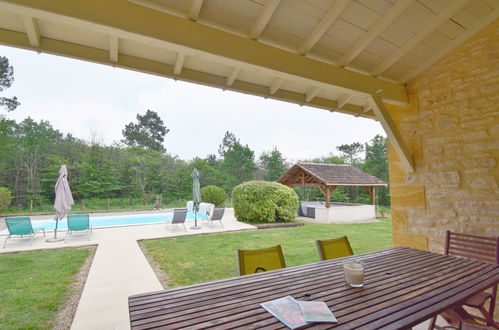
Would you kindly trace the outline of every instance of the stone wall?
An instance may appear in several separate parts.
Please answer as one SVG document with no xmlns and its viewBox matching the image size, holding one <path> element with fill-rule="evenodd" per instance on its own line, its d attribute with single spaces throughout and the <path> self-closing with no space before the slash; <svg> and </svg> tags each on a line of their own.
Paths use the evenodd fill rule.
<svg viewBox="0 0 499 330">
<path fill-rule="evenodd" d="M 446 230 L 491 236 L 499 235 L 499 67 L 499 21 L 496 20 L 430 68 L 407 84 L 410 100 L 409 107 L 387 106 L 401 132 L 414 158 L 415 172 L 409 175 L 405 172 L 394 150 L 389 146 L 388 154 L 391 190 L 394 245 L 402 245 L 442 252 Z"/>
</svg>

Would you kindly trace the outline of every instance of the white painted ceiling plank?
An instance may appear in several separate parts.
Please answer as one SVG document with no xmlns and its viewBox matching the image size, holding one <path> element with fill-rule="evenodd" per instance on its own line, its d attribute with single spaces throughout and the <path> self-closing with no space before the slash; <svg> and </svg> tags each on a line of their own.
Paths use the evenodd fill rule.
<svg viewBox="0 0 499 330">
<path fill-rule="evenodd" d="M 324 34 L 339 16 L 348 4 L 350 0 L 337 0 L 327 13 L 321 20 L 304 42 L 298 49 L 298 53 L 302 55 L 306 55 Z"/>
<path fill-rule="evenodd" d="M 30 16 L 24 15 L 21 17 L 23 18 L 23 22 L 28 38 L 30 45 L 34 47 L 39 47 L 40 45 L 40 40 L 41 38 L 38 23 L 36 18 Z"/>
<path fill-rule="evenodd" d="M 456 0 L 452 5 L 448 7 L 442 12 L 436 16 L 427 24 L 415 35 L 406 43 L 401 47 L 394 53 L 379 64 L 371 71 L 371 75 L 376 76 L 384 72 L 392 65 L 401 58 L 414 47 L 418 44 L 438 27 L 460 10 L 471 0 Z"/>
<path fill-rule="evenodd" d="M 119 46 L 119 38 L 115 36 L 110 36 L 109 39 L 110 44 L 109 47 L 109 55 L 110 61 L 114 62 L 118 62 Z"/>
<path fill-rule="evenodd" d="M 344 66 L 348 64 L 374 40 L 382 32 L 392 23 L 394 19 L 398 17 L 414 0 L 400 0 L 385 13 L 368 32 L 363 35 L 359 41 L 343 55 L 337 63 L 337 65 Z"/>
<path fill-rule="evenodd" d="M 198 19 L 201 8 L 203 4 L 203 0 L 192 0 L 192 4 L 189 12 L 187 16 L 188 18 L 189 19 L 195 21 Z"/>
<path fill-rule="evenodd" d="M 255 40 L 258 39 L 270 20 L 274 12 L 279 4 L 280 0 L 268 0 L 259 15 L 259 16 L 249 32 L 248 37 Z"/>
<path fill-rule="evenodd" d="M 174 73 L 175 75 L 179 75 L 181 73 L 184 63 L 186 55 L 185 53 L 178 52 L 177 57 L 174 66 Z"/>
<path fill-rule="evenodd" d="M 305 100 L 306 102 L 310 102 L 311 100 L 317 96 L 321 89 L 317 86 L 314 86 L 308 90 L 305 95 Z"/>
<path fill-rule="evenodd" d="M 274 80 L 269 88 L 269 93 L 272 95 L 276 93 L 280 88 L 282 85 L 284 81 L 284 79 L 280 77 L 279 77 L 275 79 Z"/>
<path fill-rule="evenodd" d="M 231 72 L 230 70 L 229 74 L 226 79 L 226 84 L 228 87 L 232 86 L 232 85 L 236 79 L 240 71 L 240 68 L 236 67 L 232 67 Z"/>
<path fill-rule="evenodd" d="M 399 79 L 398 83 L 405 83 L 411 79 L 431 66 L 452 50 L 459 46 L 467 39 L 472 36 L 486 26 L 494 21 L 499 18 L 499 7 L 485 17 L 480 21 L 476 23 L 473 27 L 462 34 L 442 48 L 440 49 L 432 56 L 425 61 L 424 64 L 407 73 L 401 78 Z"/>
</svg>

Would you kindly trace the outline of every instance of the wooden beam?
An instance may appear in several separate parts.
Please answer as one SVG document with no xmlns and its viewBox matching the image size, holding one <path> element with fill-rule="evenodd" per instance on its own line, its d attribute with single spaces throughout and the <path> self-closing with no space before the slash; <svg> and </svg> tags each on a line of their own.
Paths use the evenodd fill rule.
<svg viewBox="0 0 499 330">
<path fill-rule="evenodd" d="M 474 26 L 463 33 L 457 36 L 454 40 L 450 42 L 440 49 L 433 55 L 428 59 L 426 59 L 422 65 L 409 72 L 399 79 L 399 83 L 405 83 L 417 75 L 430 67 L 435 63 L 454 49 L 463 44 L 463 42 L 469 38 L 474 35 L 483 28 L 494 21 L 499 18 L 499 9 L 495 7 L 495 9 L 483 18 L 477 22 L 476 22 Z"/>
<path fill-rule="evenodd" d="M 280 48 L 251 40 L 247 38 L 212 27 L 195 23 L 189 20 L 127 1 L 117 0 L 74 0 L 70 1 L 62 0 L 41 1 L 33 0 L 2 0 L 0 4 L 0 10 L 29 14 L 38 18 L 95 32 L 116 36 L 122 39 L 139 42 L 170 51 L 183 52 L 190 56 L 194 55 L 201 56 L 207 60 L 231 66 L 237 66 L 244 70 L 251 70 L 325 88 L 334 88 L 345 93 L 351 93 L 362 96 L 367 96 L 381 89 L 384 102 L 405 106 L 408 102 L 405 86 L 376 78 L 296 54 Z"/>
<path fill-rule="evenodd" d="M 361 188 L 369 194 L 371 201 L 372 205 L 375 205 L 375 188 L 372 186 L 362 186 Z"/>
<path fill-rule="evenodd" d="M 226 84 L 226 85 L 230 87 L 233 84 L 237 77 L 240 72 L 240 68 L 236 67 L 232 67 L 227 77 Z"/>
<path fill-rule="evenodd" d="M 436 16 L 410 39 L 393 53 L 374 68 L 370 74 L 374 76 L 378 76 L 384 72 L 417 45 L 437 28 L 464 7 L 471 0 L 455 0 L 444 10 Z"/>
<path fill-rule="evenodd" d="M 367 112 L 371 110 L 372 108 L 371 104 L 368 99 L 367 101 L 366 99 L 366 101 L 363 106 L 363 112 Z"/>
<path fill-rule="evenodd" d="M 342 109 L 338 109 L 335 101 L 317 97 L 309 102 L 304 101 L 304 94 L 283 90 L 275 95 L 270 95 L 268 86 L 260 85 L 248 82 L 237 80 L 229 87 L 226 84 L 226 77 L 184 68 L 178 76 L 173 73 L 174 66 L 167 64 L 120 53 L 118 62 L 112 62 L 109 58 L 109 51 L 68 42 L 43 37 L 44 42 L 38 47 L 34 47 L 30 45 L 24 33 L 0 29 L 0 44 L 56 55 L 62 55 L 68 57 L 135 71 L 161 76 L 223 89 L 228 89 L 233 91 L 282 101 L 299 105 L 303 105 L 326 110 L 332 112 L 339 112 L 352 115 L 358 115 L 365 118 L 375 119 L 373 112 L 364 113 L 361 107 L 349 104 L 345 105 Z"/>
<path fill-rule="evenodd" d="M 284 81 L 284 79 L 280 77 L 276 77 L 278 78 L 275 78 L 269 88 L 269 92 L 272 96 L 274 94 L 279 90 L 282 85 Z"/>
<path fill-rule="evenodd" d="M 118 62 L 119 50 L 119 40 L 117 37 L 113 36 L 109 36 L 109 44 L 110 42 L 109 49 L 109 57 L 110 61 L 114 62 Z"/>
<path fill-rule="evenodd" d="M 191 7 L 187 16 L 189 20 L 196 21 L 197 21 L 203 2 L 203 0 L 192 0 L 192 2 Z"/>
<path fill-rule="evenodd" d="M 250 39 L 256 40 L 258 39 L 270 20 L 274 12 L 279 4 L 280 0 L 268 0 L 261 11 L 256 21 L 252 27 L 248 35 Z"/>
<path fill-rule="evenodd" d="M 306 92 L 305 97 L 305 101 L 309 102 L 310 101 L 317 96 L 321 89 L 319 88 L 321 87 L 313 86 Z"/>
<path fill-rule="evenodd" d="M 348 4 L 350 0 L 336 0 L 329 10 L 310 34 L 298 49 L 298 53 L 302 55 L 306 55 L 326 32 L 342 12 Z"/>
<path fill-rule="evenodd" d="M 370 99 L 371 104 L 374 112 L 378 120 L 384 129 L 388 137 L 399 157 L 406 171 L 410 173 L 414 172 L 414 167 L 411 153 L 405 143 L 403 138 L 398 129 L 394 123 L 391 117 L 381 99 L 378 95 L 372 95 Z"/>
<path fill-rule="evenodd" d="M 30 45 L 34 47 L 38 47 L 40 46 L 41 34 L 40 36 L 39 26 L 36 18 L 27 15 L 23 15 L 22 17 L 24 26 L 27 34 Z"/>
<path fill-rule="evenodd" d="M 173 73 L 176 75 L 178 75 L 181 73 L 185 59 L 186 55 L 185 53 L 177 53 L 176 61 L 175 61 Z"/>
<path fill-rule="evenodd" d="M 344 106 L 351 100 L 352 96 L 352 95 L 347 94 L 343 94 L 337 101 L 337 106 L 338 108 L 342 108 Z"/>
<path fill-rule="evenodd" d="M 399 0 L 385 13 L 381 17 L 359 40 L 338 60 L 336 64 L 340 66 L 344 66 L 349 64 L 352 61 L 375 39 L 391 24 L 393 20 L 399 16 L 414 0 Z"/>
</svg>

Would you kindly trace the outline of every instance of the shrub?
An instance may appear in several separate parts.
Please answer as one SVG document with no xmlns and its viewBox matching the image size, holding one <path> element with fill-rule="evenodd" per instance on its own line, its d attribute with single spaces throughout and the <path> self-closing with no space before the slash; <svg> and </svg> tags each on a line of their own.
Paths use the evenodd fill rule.
<svg viewBox="0 0 499 330">
<path fill-rule="evenodd" d="M 245 222 L 289 222 L 295 220 L 298 207 L 298 197 L 293 189 L 276 182 L 256 181 L 251 181 L 237 186 L 233 189 L 232 198 L 236 218 L 240 221 Z"/>
<path fill-rule="evenodd" d="M 213 185 L 209 185 L 204 187 L 201 189 L 201 197 L 203 202 L 215 204 L 213 205 L 217 206 L 221 206 L 223 205 L 227 198 L 227 194 L 224 189 Z"/>
<path fill-rule="evenodd" d="M 2 212 L 6 211 L 8 206 L 10 205 L 12 197 L 9 189 L 5 187 L 0 187 L 0 212 Z"/>
</svg>

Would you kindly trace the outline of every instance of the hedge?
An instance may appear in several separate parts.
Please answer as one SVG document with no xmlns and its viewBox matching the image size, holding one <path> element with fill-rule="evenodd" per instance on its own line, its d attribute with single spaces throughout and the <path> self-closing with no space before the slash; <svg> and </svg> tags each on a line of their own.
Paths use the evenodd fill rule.
<svg viewBox="0 0 499 330">
<path fill-rule="evenodd" d="M 256 223 L 289 222 L 296 219 L 298 204 L 298 197 L 293 189 L 279 183 L 263 181 L 251 181 L 239 185 L 234 188 L 232 194 L 232 198 L 235 215 L 238 220 L 243 222 Z"/>
<path fill-rule="evenodd" d="M 226 200 L 227 198 L 227 194 L 224 189 L 213 185 L 209 185 L 204 187 L 201 189 L 201 198 L 203 202 L 215 204 L 213 205 L 217 206 L 222 206 Z"/>
</svg>

